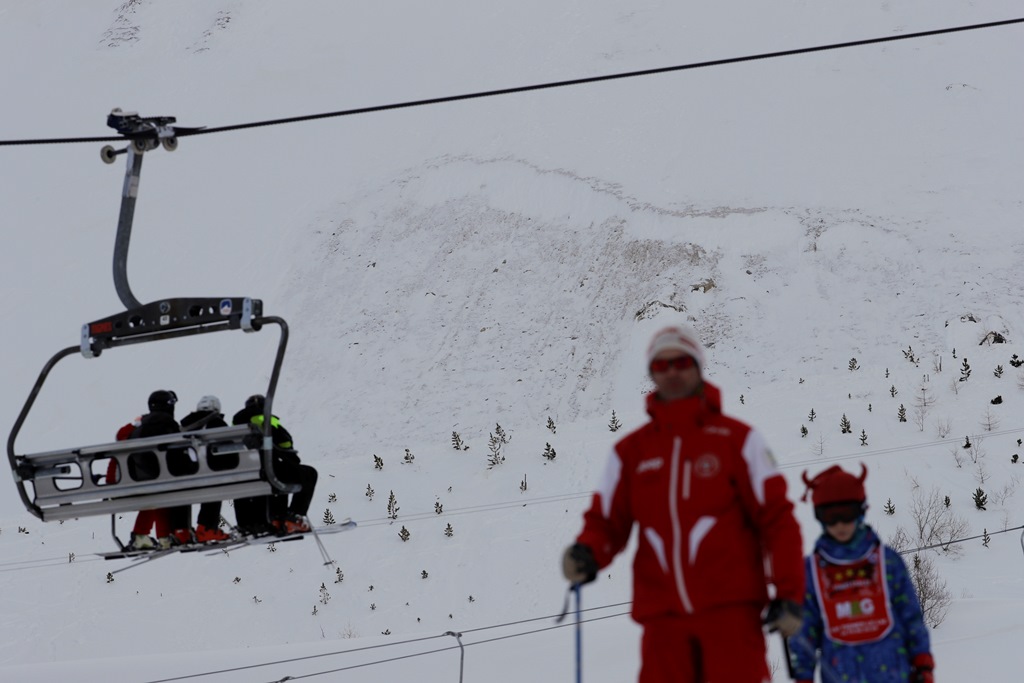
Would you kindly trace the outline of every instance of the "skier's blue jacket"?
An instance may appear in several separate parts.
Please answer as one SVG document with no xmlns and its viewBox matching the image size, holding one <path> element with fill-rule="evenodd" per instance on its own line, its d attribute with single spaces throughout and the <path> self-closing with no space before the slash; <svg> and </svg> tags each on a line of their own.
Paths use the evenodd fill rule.
<svg viewBox="0 0 1024 683">
<path fill-rule="evenodd" d="M 822 683 L 906 683 L 911 672 L 911 662 L 920 655 L 930 657 L 930 642 L 919 602 L 907 569 L 901 557 L 891 548 L 882 544 L 873 529 L 862 522 L 850 543 L 842 544 L 824 533 L 818 540 L 813 553 L 805 559 L 806 577 L 803 625 L 800 633 L 790 639 L 794 678 L 798 680 L 813 680 L 815 665 L 820 664 Z M 815 584 L 815 563 L 827 556 L 842 561 L 850 561 L 867 556 L 878 545 L 883 557 L 893 627 L 885 637 L 875 642 L 849 645 L 828 638 Z"/>
</svg>

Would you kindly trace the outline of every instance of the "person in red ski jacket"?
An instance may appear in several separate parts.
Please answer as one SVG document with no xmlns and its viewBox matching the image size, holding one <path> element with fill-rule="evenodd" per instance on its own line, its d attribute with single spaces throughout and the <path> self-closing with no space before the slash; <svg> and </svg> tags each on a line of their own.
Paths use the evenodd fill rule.
<svg viewBox="0 0 1024 683">
<path fill-rule="evenodd" d="M 166 516 L 166 511 L 162 509 L 139 510 L 133 529 L 131 541 L 126 548 L 130 550 L 148 550 L 156 547 L 156 540 L 149 535 L 155 524 L 159 536 L 161 532 L 165 534 L 169 532 L 169 523 Z M 117 430 L 116 435 L 116 441 L 122 441 L 129 439 L 136 428 L 141 425 L 141 415 Z M 109 462 L 105 480 L 109 485 L 119 482 L 119 469 L 117 460 L 112 458 Z"/>
<path fill-rule="evenodd" d="M 177 399 L 175 392 L 166 390 L 158 390 L 151 393 L 147 402 L 150 412 L 121 427 L 117 432 L 116 437 L 118 441 L 179 432 L 180 427 L 173 417 L 174 409 Z M 171 527 L 176 518 L 181 516 L 181 508 L 140 509 L 133 528 L 132 537 L 126 549 L 133 550 L 152 550 L 158 545 L 169 546 L 175 530 Z M 110 460 L 107 472 L 107 483 L 113 483 L 120 479 L 116 460 Z M 157 541 L 148 535 L 155 525 Z M 188 509 L 185 507 L 185 515 L 187 524 Z"/>
<path fill-rule="evenodd" d="M 769 683 L 763 624 L 788 636 L 800 630 L 804 580 L 801 536 L 785 483 L 761 434 L 746 424 L 722 414 L 719 389 L 704 380 L 705 353 L 694 330 L 684 327 L 667 327 L 654 335 L 646 357 L 655 389 L 646 399 L 650 421 L 615 444 L 577 540 L 563 555 L 563 573 L 574 585 L 588 582 L 624 548 L 635 525 L 639 527 L 638 546 L 633 565 L 633 617 L 643 628 L 639 683 Z M 770 597 L 769 584 L 774 584 L 774 597 Z"/>
</svg>

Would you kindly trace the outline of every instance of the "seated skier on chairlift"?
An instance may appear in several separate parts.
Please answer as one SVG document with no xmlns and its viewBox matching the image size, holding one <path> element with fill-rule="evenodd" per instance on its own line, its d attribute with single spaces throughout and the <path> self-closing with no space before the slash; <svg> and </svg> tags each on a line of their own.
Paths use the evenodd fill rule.
<svg viewBox="0 0 1024 683">
<path fill-rule="evenodd" d="M 273 464 L 275 476 L 285 483 L 298 483 L 302 490 L 292 495 L 290 506 L 287 494 L 274 494 L 268 497 L 243 499 L 235 503 L 239 527 L 244 531 L 256 533 L 266 530 L 279 534 L 305 533 L 311 530 L 306 516 L 318 477 L 316 469 L 311 466 L 302 464 L 295 450 L 291 435 L 284 427 L 277 416 L 271 416 L 271 436 L 273 444 Z M 245 407 L 233 416 L 232 424 L 254 424 L 262 430 L 264 422 L 265 396 L 256 393 L 246 400 Z M 268 505 L 269 509 L 269 530 L 268 523 Z"/>
<path fill-rule="evenodd" d="M 157 537 L 165 537 L 170 535 L 170 530 L 165 509 L 145 509 L 138 512 L 132 531 L 132 539 L 127 548 L 134 550 L 148 550 L 156 548 L 157 542 L 150 534 L 155 525 Z M 116 441 L 124 441 L 130 438 L 135 429 L 141 425 L 141 416 L 137 416 L 130 422 L 119 428 L 116 434 Z M 119 479 L 118 461 L 112 457 L 108 464 L 106 475 L 106 484 L 111 485 L 117 483 Z"/>
<path fill-rule="evenodd" d="M 183 431 L 194 431 L 228 426 L 221 411 L 221 403 L 218 397 L 211 395 L 206 395 L 199 400 L 195 411 L 182 418 L 180 422 Z M 201 543 L 216 542 L 229 540 L 231 536 L 220 529 L 221 513 L 221 501 L 213 501 L 201 504 L 194 533 L 196 541 Z"/>
<path fill-rule="evenodd" d="M 175 507 L 151 511 L 140 511 L 133 533 L 130 548 L 135 549 L 147 549 L 153 547 L 153 539 L 148 536 L 150 525 L 155 522 L 157 539 L 156 544 L 163 548 L 189 543 L 193 540 L 190 525 L 190 506 L 175 506 Z M 149 412 L 139 418 L 139 423 L 127 438 L 134 439 L 177 433 L 181 431 L 179 424 L 174 420 L 174 407 L 178 400 L 175 392 L 167 390 L 156 390 L 150 394 L 148 401 Z"/>
</svg>

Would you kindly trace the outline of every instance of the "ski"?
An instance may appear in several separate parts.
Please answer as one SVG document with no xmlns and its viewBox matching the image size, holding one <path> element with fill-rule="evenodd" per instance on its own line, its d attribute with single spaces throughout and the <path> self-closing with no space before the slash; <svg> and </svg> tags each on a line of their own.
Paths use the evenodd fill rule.
<svg viewBox="0 0 1024 683">
<path fill-rule="evenodd" d="M 206 555 L 217 554 L 248 546 L 266 543 L 270 544 L 300 540 L 309 535 L 328 535 L 350 530 L 357 526 L 355 521 L 347 518 L 338 523 L 314 528 L 309 531 L 280 535 L 268 533 L 251 536 L 239 536 L 224 541 L 203 543 L 188 543 L 167 548 L 135 549 L 98 553 L 96 555 L 106 560 L 126 559 L 131 561 L 133 566 L 173 554 L 197 552 Z M 121 571 L 131 567 L 124 567 Z"/>
<path fill-rule="evenodd" d="M 235 539 L 221 543 L 192 546 L 189 550 L 198 550 L 205 555 L 226 552 L 239 548 L 253 545 L 270 544 L 300 540 L 310 535 L 317 536 L 329 535 L 346 531 L 356 528 L 357 523 L 349 518 L 347 518 L 335 524 L 311 528 L 309 532 L 301 532 L 284 535 L 266 534 Z"/>
</svg>

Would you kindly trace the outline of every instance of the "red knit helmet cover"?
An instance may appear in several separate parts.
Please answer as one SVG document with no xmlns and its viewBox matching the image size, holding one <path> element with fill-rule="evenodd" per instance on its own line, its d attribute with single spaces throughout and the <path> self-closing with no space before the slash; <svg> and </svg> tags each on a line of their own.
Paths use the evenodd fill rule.
<svg viewBox="0 0 1024 683">
<path fill-rule="evenodd" d="M 812 504 L 816 507 L 844 502 L 866 502 L 866 495 L 864 485 L 867 473 L 866 467 L 862 463 L 860 476 L 858 477 L 844 471 L 838 466 L 833 466 L 820 473 L 812 479 L 809 480 L 807 470 L 803 473 L 802 477 L 807 489 L 802 499 L 806 501 L 808 493 L 811 493 Z"/>
</svg>

